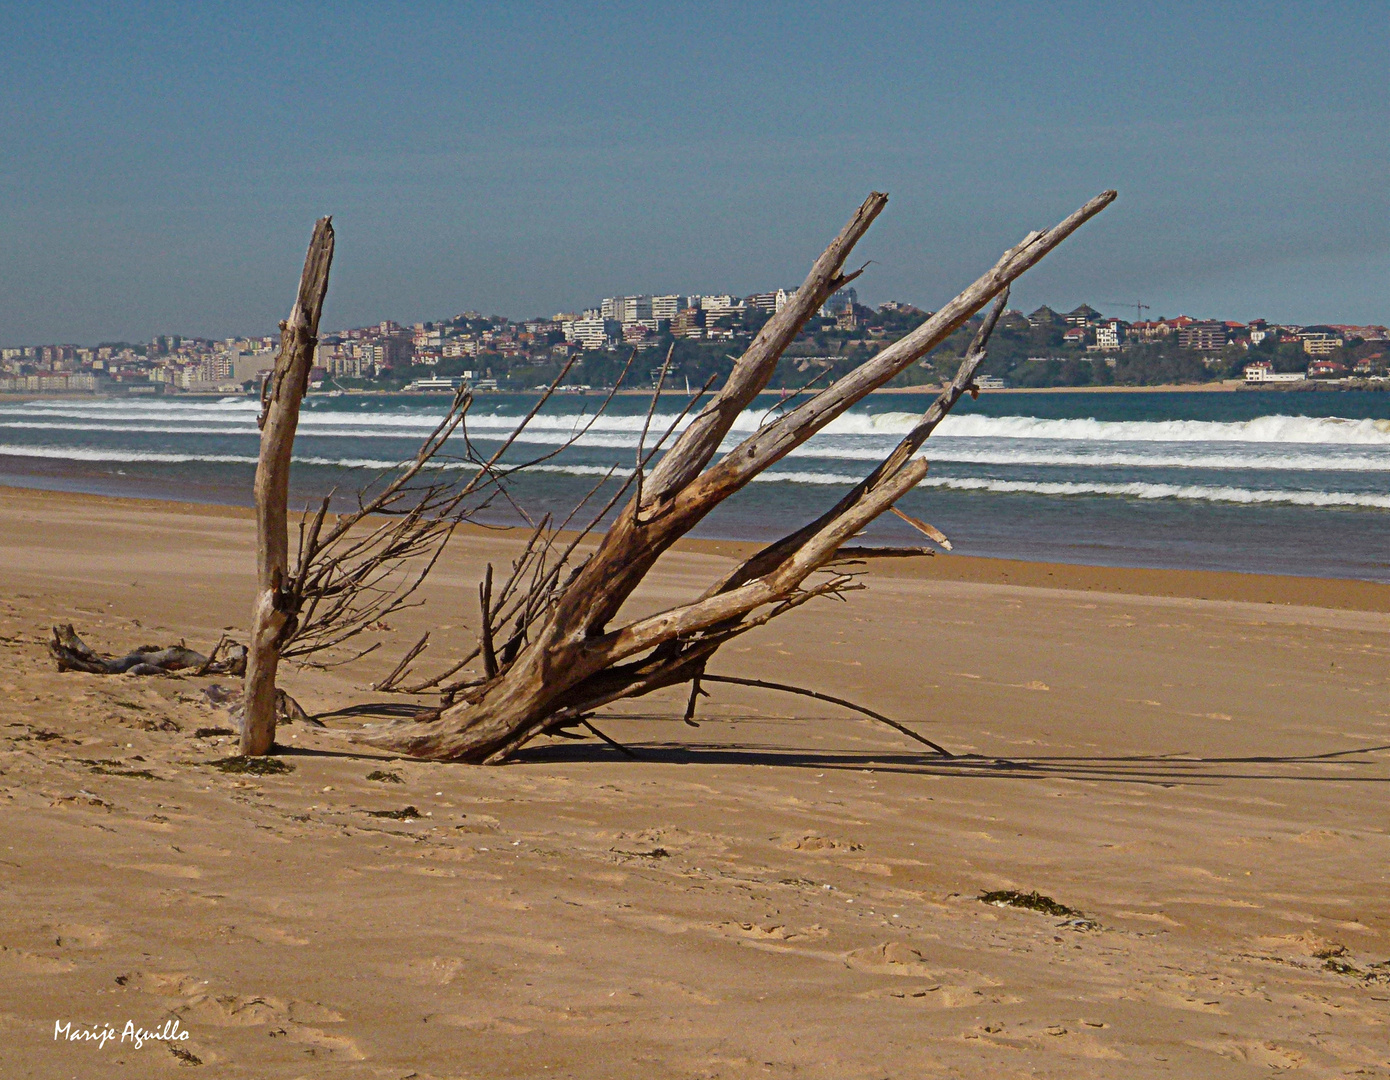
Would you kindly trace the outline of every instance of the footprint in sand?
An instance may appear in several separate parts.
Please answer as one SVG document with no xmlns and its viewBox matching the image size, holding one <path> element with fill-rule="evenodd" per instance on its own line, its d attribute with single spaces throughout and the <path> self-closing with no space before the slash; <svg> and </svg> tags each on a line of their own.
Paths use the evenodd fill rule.
<svg viewBox="0 0 1390 1080">
<path fill-rule="evenodd" d="M 292 1024 L 286 1031 L 286 1037 L 293 1041 L 347 1060 L 360 1061 L 366 1056 L 357 1042 L 348 1036 L 332 1035 L 316 1028 Z"/>
<path fill-rule="evenodd" d="M 40 927 L 40 932 L 53 937 L 56 945 L 63 948 L 77 948 L 88 949 L 100 947 L 108 941 L 110 936 L 106 928 L 83 924 L 51 924 Z"/>
<path fill-rule="evenodd" d="M 1269 1069 L 1282 1071 L 1299 1067 L 1307 1063 L 1308 1057 L 1295 1049 L 1281 1046 L 1273 1042 L 1203 1040 L 1188 1043 L 1198 1048 L 1210 1051 L 1228 1059 Z"/>
<path fill-rule="evenodd" d="M 845 965 L 851 969 L 870 973 L 921 978 L 958 983 L 968 981 L 985 982 L 982 976 L 957 969 L 932 967 L 920 951 L 901 941 L 891 941 L 852 951 L 845 955 Z"/>
<path fill-rule="evenodd" d="M 73 971 L 76 965 L 64 959 L 50 957 L 16 948 L 0 946 L 0 969 L 15 973 L 47 975 Z"/>
<path fill-rule="evenodd" d="M 451 983 L 470 966 L 470 962 L 462 958 L 437 956 L 387 964 L 379 966 L 382 973 L 387 976 L 420 985 L 433 986 L 444 986 Z"/>
<path fill-rule="evenodd" d="M 193 993 L 184 1005 L 173 1010 L 190 1030 L 201 1026 L 231 1028 L 264 1026 L 270 1028 L 270 1034 L 346 1060 L 362 1060 L 365 1056 L 356 1041 L 347 1036 L 330 1034 L 311 1024 L 343 1023 L 344 1015 L 317 1002 L 292 1000 L 288 1002 L 271 996 L 204 993 Z M 199 984 L 193 976 L 155 976 L 150 982 L 177 980 L 175 984 L 180 990 Z"/>
</svg>

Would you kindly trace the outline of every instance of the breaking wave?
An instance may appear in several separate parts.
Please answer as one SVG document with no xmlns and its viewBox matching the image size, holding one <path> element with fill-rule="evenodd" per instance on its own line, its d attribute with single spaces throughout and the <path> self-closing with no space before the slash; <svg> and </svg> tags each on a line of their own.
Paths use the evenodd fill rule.
<svg viewBox="0 0 1390 1080">
<path fill-rule="evenodd" d="M 1143 483 L 1108 483 L 1017 481 L 987 478 L 927 477 L 918 487 L 951 490 L 1058 496 L 1114 496 L 1152 500 L 1186 500 L 1246 504 L 1281 504 L 1326 507 L 1341 506 L 1390 510 L 1390 495 L 1327 491 L 1249 489 L 1227 486 L 1185 485 Z M 861 476 L 811 471 L 784 471 L 770 470 L 755 477 L 754 482 L 803 484 L 833 486 L 852 486 L 862 480 Z M 597 466 L 542 465 L 536 467 L 537 471 L 587 475 L 603 475 L 608 469 Z"/>
<path fill-rule="evenodd" d="M 965 439 L 1162 443 L 1249 443 L 1333 446 L 1390 447 L 1390 420 L 1273 415 L 1232 422 L 1189 420 L 1145 421 L 1104 421 L 1092 419 L 1049 419 L 1027 416 L 992 417 L 972 414 L 948 416 L 937 429 L 938 436 Z M 28 402 L 0 407 L 0 417 L 33 422 L 63 420 L 114 425 L 113 429 L 136 430 L 130 425 L 143 424 L 152 431 L 169 424 L 169 433 L 207 433 L 223 430 L 252 430 L 259 406 L 252 400 L 238 399 L 210 403 L 164 402 Z M 411 406 L 388 412 L 368 409 L 364 400 L 356 411 L 335 401 L 333 407 L 305 407 L 300 419 L 301 430 L 358 436 L 379 431 L 424 434 L 444 415 L 426 406 Z M 564 437 L 591 423 L 590 436 L 639 435 L 646 421 L 643 415 L 558 413 L 535 416 L 529 427 L 534 436 L 550 433 Z M 854 410 L 834 420 L 824 431 L 831 436 L 901 437 L 919 420 L 916 412 Z M 479 435 L 511 433 L 521 419 L 516 414 L 476 411 L 468 417 L 468 428 Z M 778 415 L 777 406 L 741 412 L 732 429 L 735 434 L 751 433 Z M 679 414 L 659 412 L 650 419 L 650 432 L 665 432 Z M 217 425 L 193 430 L 190 424 Z M 678 431 L 689 423 L 688 417 L 676 426 Z"/>
</svg>

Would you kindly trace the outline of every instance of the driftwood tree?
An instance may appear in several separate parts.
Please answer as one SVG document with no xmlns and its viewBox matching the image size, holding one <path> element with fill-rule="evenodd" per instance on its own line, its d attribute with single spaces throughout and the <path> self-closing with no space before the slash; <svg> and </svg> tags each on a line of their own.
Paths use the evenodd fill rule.
<svg viewBox="0 0 1390 1080">
<path fill-rule="evenodd" d="M 963 393 L 974 391 L 973 378 L 1011 283 L 1115 198 L 1107 190 L 1048 231 L 1031 233 L 969 287 L 907 335 L 714 459 L 738 416 L 767 385 L 783 351 L 831 294 L 859 275 L 844 270 L 847 257 L 888 201 L 884 194 L 872 193 L 816 262 L 789 304 L 766 323 L 724 383 L 648 473 L 648 466 L 675 431 L 675 424 L 639 460 L 619 495 L 631 493 L 593 552 L 572 568 L 576 540 L 559 549 L 554 530 L 538 529 L 495 596 L 490 568 L 481 591 L 480 673 L 444 682 L 465 666 L 467 657 L 443 675 L 403 689 L 443 691 L 443 707 L 405 722 L 366 731 L 359 736 L 367 743 L 421 757 L 497 764 L 538 735 L 586 725 L 593 710 L 616 700 L 687 682 L 692 686 L 687 719 L 694 709 L 706 663 L 723 643 L 809 600 L 856 588 L 850 575 L 830 570 L 826 579 L 810 584 L 811 575 L 833 566 L 849 540 L 923 479 L 928 464 L 914 455 Z M 614 626 L 620 609 L 666 551 L 718 505 L 873 391 L 931 351 L 994 299 L 995 303 L 955 377 L 891 454 L 819 518 L 763 549 L 687 604 Z"/>
</svg>

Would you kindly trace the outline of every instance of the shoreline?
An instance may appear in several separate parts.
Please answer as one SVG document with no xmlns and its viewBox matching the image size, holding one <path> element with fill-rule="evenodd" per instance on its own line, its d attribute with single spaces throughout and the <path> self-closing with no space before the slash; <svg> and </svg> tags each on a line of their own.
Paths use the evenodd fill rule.
<svg viewBox="0 0 1390 1080">
<path fill-rule="evenodd" d="M 1390 584 L 1358 579 L 1212 570 L 1114 566 L 1013 559 L 939 552 L 929 556 L 872 558 L 865 563 L 864 572 L 873 577 L 1205 601 L 1221 601 L 1334 610 L 1390 613 Z M 120 514 L 251 521 L 255 516 L 250 506 L 93 494 L 0 485 L 0 517 L 17 512 L 23 515 L 101 509 Z M 764 546 L 755 541 L 686 537 L 676 542 L 675 551 L 742 560 Z M 528 529 L 471 524 L 461 527 L 460 536 L 498 540 L 524 536 Z"/>
<path fill-rule="evenodd" d="M 1380 389 L 1364 383 L 1341 385 L 1319 382 L 1292 385 L 1256 384 L 1231 379 L 1206 383 L 1115 386 L 1004 387 L 980 391 L 989 394 L 1119 394 L 1267 392 L 1281 394 L 1319 392 L 1365 392 Z M 255 394 L 218 392 L 185 392 L 169 395 L 103 393 L 90 391 L 39 393 L 0 392 L 0 402 L 19 403 L 34 401 L 113 401 L 174 400 L 211 401 L 242 397 L 255 402 Z M 444 398 L 449 395 L 441 391 L 371 390 L 353 388 L 340 391 L 310 391 L 305 398 L 327 397 L 337 394 L 347 397 L 379 397 Z M 938 384 L 924 384 L 907 387 L 885 387 L 870 391 L 870 395 L 937 395 L 944 388 Z M 485 400 L 490 397 L 535 396 L 535 390 L 477 392 L 475 397 Z M 601 397 L 607 394 L 606 388 L 595 388 L 583 394 L 560 392 L 554 395 L 562 400 L 572 397 Z M 650 397 L 651 388 L 618 389 L 614 397 Z M 762 390 L 757 397 L 780 397 L 781 390 Z M 665 389 L 662 394 L 679 395 L 684 390 Z"/>
</svg>

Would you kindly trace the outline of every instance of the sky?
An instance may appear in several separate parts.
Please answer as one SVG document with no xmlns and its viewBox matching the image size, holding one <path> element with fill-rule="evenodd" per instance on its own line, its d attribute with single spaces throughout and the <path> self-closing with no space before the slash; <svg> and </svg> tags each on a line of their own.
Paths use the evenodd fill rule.
<svg viewBox="0 0 1390 1080">
<path fill-rule="evenodd" d="M 860 300 L 939 307 L 1031 229 L 1049 226 L 1102 189 L 1119 189 L 1117 202 L 1017 283 L 1015 306 L 1067 309 L 1085 301 L 1111 314 L 1159 314 L 1304 322 L 1390 322 L 1390 4 L 831 4 L 157 4 L 0 3 L 0 346 L 270 333 L 289 308 L 314 218 L 332 213 L 338 239 L 324 328 L 437 319 L 470 309 L 522 318 L 591 306 L 606 294 L 754 292 L 794 285 L 870 190 L 889 192 L 889 205 L 857 249 Z"/>
</svg>

